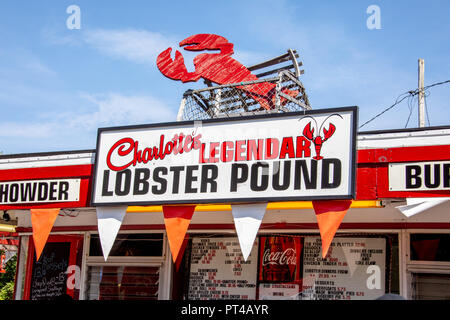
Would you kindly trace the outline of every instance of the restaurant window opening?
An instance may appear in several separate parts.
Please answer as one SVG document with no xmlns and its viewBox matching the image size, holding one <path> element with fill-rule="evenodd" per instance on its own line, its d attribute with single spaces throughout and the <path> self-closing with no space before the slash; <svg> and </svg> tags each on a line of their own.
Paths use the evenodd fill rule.
<svg viewBox="0 0 450 320">
<path fill-rule="evenodd" d="M 450 299 L 450 234 L 437 230 L 433 233 L 429 232 L 427 233 L 415 232 L 409 234 L 409 248 L 410 256 L 407 266 L 409 287 L 408 298 L 416 300 L 446 300 Z"/>
<path fill-rule="evenodd" d="M 87 273 L 87 300 L 157 300 L 159 287 L 159 274 L 160 268 L 155 266 L 151 267 L 137 266 L 89 266 Z"/>
<path fill-rule="evenodd" d="M 421 234 L 417 233 L 415 234 L 411 234 L 410 239 L 411 260 L 424 261 L 441 261 L 450 262 L 450 234 Z"/>
<path fill-rule="evenodd" d="M 151 233 L 147 234 L 139 233 L 136 234 L 132 233 L 128 234 L 120 233 L 116 238 L 109 255 L 113 257 L 128 256 L 140 256 L 155 257 L 162 256 L 163 252 L 163 233 Z M 90 243 L 89 254 L 91 256 L 103 256 L 99 235 L 97 234 L 92 234 Z"/>
<path fill-rule="evenodd" d="M 88 300 L 158 300 L 160 291 L 160 277 L 164 260 L 164 246 L 165 242 L 163 233 L 119 233 L 116 238 L 107 261 L 104 260 L 100 242 L 99 234 L 90 234 L 89 252 L 89 256 L 87 260 L 87 265 L 84 297 Z"/>
</svg>

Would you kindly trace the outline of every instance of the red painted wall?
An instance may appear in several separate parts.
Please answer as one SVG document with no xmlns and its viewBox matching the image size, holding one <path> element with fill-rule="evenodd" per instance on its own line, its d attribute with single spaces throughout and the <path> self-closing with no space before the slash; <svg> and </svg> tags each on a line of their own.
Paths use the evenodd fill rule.
<svg viewBox="0 0 450 320">
<path fill-rule="evenodd" d="M 389 191 L 388 170 L 388 164 L 395 162 L 410 162 L 450 160 L 450 145 L 443 145 L 439 146 L 407 147 L 399 148 L 377 149 L 358 150 L 357 154 L 356 195 L 356 200 L 370 200 L 384 198 L 429 197 L 435 197 L 450 196 L 450 190 L 438 191 L 432 191 L 396 192 Z M 0 181 L 12 181 L 38 179 L 71 178 L 81 178 L 80 200 L 76 202 L 67 202 L 44 204 L 8 205 L 0 206 L 0 210 L 40 208 L 52 208 L 56 207 L 63 208 L 86 207 L 90 206 L 90 200 L 92 183 L 93 165 L 75 165 L 71 166 L 48 167 L 4 170 L 0 170 Z"/>
</svg>

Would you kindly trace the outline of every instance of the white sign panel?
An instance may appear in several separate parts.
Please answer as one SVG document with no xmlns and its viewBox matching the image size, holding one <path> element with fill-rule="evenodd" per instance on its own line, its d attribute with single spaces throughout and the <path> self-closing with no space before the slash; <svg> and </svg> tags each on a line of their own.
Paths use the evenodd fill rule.
<svg viewBox="0 0 450 320">
<path fill-rule="evenodd" d="M 272 283 L 260 283 L 259 286 L 259 300 L 298 300 L 299 296 L 299 284 L 286 284 L 280 283 L 276 284 Z"/>
<path fill-rule="evenodd" d="M 355 193 L 355 170 L 356 106 L 338 109 L 329 109 L 311 112 L 301 112 L 206 120 L 126 127 L 99 129 L 96 157 L 95 179 L 92 198 L 94 205 L 109 204 L 149 204 L 266 201 L 326 199 L 344 199 L 353 198 Z"/>
<path fill-rule="evenodd" d="M 6 182 L 0 182 L 0 205 L 9 204 L 40 203 L 63 202 L 74 202 L 79 201 L 80 185 L 80 179 L 60 179 L 56 180 L 29 180 Z"/>
<path fill-rule="evenodd" d="M 258 249 L 257 241 L 256 240 L 248 260 L 244 261 L 241 251 L 238 239 L 235 237 L 227 237 L 225 238 L 193 238 L 192 243 L 188 299 L 197 300 L 220 300 L 224 299 L 237 300 L 252 300 L 256 299 L 257 263 Z"/>
<path fill-rule="evenodd" d="M 435 190 L 450 190 L 450 161 L 436 161 L 432 162 L 402 163 L 394 163 L 389 165 L 389 191 L 412 191 Z"/>
<path fill-rule="evenodd" d="M 386 250 L 386 239 L 382 238 L 335 238 L 331 245 L 326 259 L 321 259 L 321 241 L 320 237 L 305 237 L 304 248 L 303 273 L 303 286 L 302 299 L 323 300 L 362 300 L 375 299 L 381 296 L 385 293 L 385 272 Z"/>
</svg>

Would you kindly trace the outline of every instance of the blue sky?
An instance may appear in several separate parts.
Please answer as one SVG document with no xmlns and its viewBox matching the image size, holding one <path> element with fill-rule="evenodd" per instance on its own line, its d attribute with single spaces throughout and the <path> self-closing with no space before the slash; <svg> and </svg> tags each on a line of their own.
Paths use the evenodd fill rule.
<svg viewBox="0 0 450 320">
<path fill-rule="evenodd" d="M 199 33 L 216 33 L 234 43 L 235 58 L 245 64 L 250 65 L 281 54 L 291 47 L 299 52 L 306 72 L 301 78 L 314 109 L 359 105 L 359 124 L 363 123 L 391 105 L 400 93 L 417 88 L 417 59 L 425 58 L 425 85 L 450 79 L 450 36 L 450 1 L 299 1 L 132 1 L 43 1 L 5 0 L 0 3 L 0 140 L 0 149 L 4 154 L 89 149 L 95 149 L 98 127 L 174 121 L 183 92 L 200 84 L 185 84 L 165 78 L 156 67 L 156 56 L 168 47 L 178 48 L 178 43 L 188 36 Z M 430 88 L 427 102 L 430 125 L 450 125 L 450 84 Z M 365 126 L 363 130 L 404 128 L 410 112 L 407 100 Z M 369 30 L 366 25 L 368 5 L 379 5 L 381 12 L 381 29 Z M 70 15 L 65 11 L 70 4 L 81 8 L 81 29 L 67 29 L 66 22 Z M 417 127 L 417 109 L 415 101 L 408 127 Z M 193 69 L 191 61 L 195 54 L 183 52 L 188 69 Z"/>
</svg>

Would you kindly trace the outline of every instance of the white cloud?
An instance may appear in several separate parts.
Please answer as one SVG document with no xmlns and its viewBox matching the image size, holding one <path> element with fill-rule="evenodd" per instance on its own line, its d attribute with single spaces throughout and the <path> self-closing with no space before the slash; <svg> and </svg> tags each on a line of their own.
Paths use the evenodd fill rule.
<svg viewBox="0 0 450 320">
<path fill-rule="evenodd" d="M 142 95 L 128 96 L 116 93 L 110 93 L 108 94 L 83 94 L 82 97 L 92 104 L 93 108 L 92 112 L 73 116 L 67 119 L 67 123 L 73 127 L 81 126 L 89 129 L 93 129 L 102 126 L 128 125 L 135 124 L 164 122 L 176 120 L 176 115 L 174 111 L 168 108 L 166 104 L 160 100 L 151 96 Z"/>
<path fill-rule="evenodd" d="M 60 45 L 78 45 L 85 43 L 94 48 L 103 54 L 115 58 L 124 59 L 136 63 L 144 64 L 154 67 L 156 63 L 157 56 L 163 51 L 170 47 L 172 48 L 172 58 L 174 58 L 175 50 L 179 50 L 184 57 L 186 66 L 189 71 L 194 71 L 193 59 L 199 53 L 182 50 L 177 44 L 185 37 L 172 34 L 164 34 L 145 30 L 131 29 L 114 30 L 102 29 L 89 30 L 73 35 L 58 35 L 50 29 L 44 29 L 44 36 L 50 43 Z M 273 57 L 262 52 L 240 49 L 235 46 L 233 57 L 244 65 L 249 66 L 272 58 Z"/>
<path fill-rule="evenodd" d="M 178 37 L 171 35 L 165 35 L 161 33 L 144 30 L 134 29 L 89 29 L 78 32 L 57 32 L 55 28 L 48 27 L 43 29 L 42 33 L 47 42 L 54 45 L 78 46 L 86 44 L 101 52 L 103 54 L 115 58 L 125 59 L 133 62 L 154 65 L 156 60 L 157 55 L 169 47 L 177 47 L 180 40 Z"/>
<path fill-rule="evenodd" d="M 185 63 L 188 70 L 193 70 L 194 66 L 191 60 L 199 53 L 186 51 L 179 48 L 178 43 L 183 40 L 183 36 L 171 35 L 167 35 L 160 33 L 134 29 L 115 30 L 99 29 L 84 31 L 81 37 L 57 36 L 49 31 L 44 34 L 51 43 L 64 45 L 65 44 L 71 45 L 82 42 L 86 43 L 90 46 L 100 51 L 101 53 L 111 57 L 125 59 L 132 62 L 145 64 L 155 66 L 157 56 L 163 51 L 170 47 L 173 48 L 172 55 L 173 58 L 175 50 L 179 50 L 185 58 Z M 272 57 L 260 52 L 248 50 L 243 50 L 235 47 L 235 52 L 233 57 L 244 65 L 253 65 L 268 59 Z"/>
<path fill-rule="evenodd" d="M 83 38 L 85 42 L 105 54 L 113 57 L 122 58 L 135 62 L 154 65 L 158 54 L 168 48 L 177 44 L 180 40 L 159 33 L 142 30 L 129 29 L 127 30 L 106 30 L 98 29 L 96 30 L 86 31 Z"/>
<path fill-rule="evenodd" d="M 71 31 L 67 33 L 68 29 L 61 30 L 56 24 L 52 26 L 47 26 L 42 29 L 41 33 L 44 39 L 49 43 L 55 45 L 59 45 L 78 46 L 83 43 L 80 38 L 80 33 Z"/>
<path fill-rule="evenodd" d="M 274 57 L 272 57 L 266 54 L 259 52 L 246 50 L 242 50 L 234 48 L 234 52 L 233 57 L 235 59 L 244 65 L 248 67 L 262 62 L 270 59 Z"/>
<path fill-rule="evenodd" d="M 13 55 L 8 50 L 0 51 L 1 64 L 0 73 L 0 99 L 2 115 L 0 119 L 0 134 L 2 151 L 9 153 L 75 149 L 95 147 L 97 128 L 102 127 L 176 121 L 176 108 L 170 109 L 166 103 L 151 94 L 125 94 L 121 92 L 99 93 L 88 92 L 82 94 L 71 91 L 59 83 L 60 79 L 59 75 L 39 57 L 25 50 L 17 49 Z M 44 35 L 50 43 L 62 45 L 74 45 L 87 44 L 105 54 L 135 62 L 154 65 L 158 53 L 172 44 L 161 35 L 145 31 L 134 30 L 114 31 L 101 30 L 74 32 L 69 35 L 52 33 L 48 30 L 44 30 Z"/>
<path fill-rule="evenodd" d="M 26 68 L 33 72 L 34 72 L 40 75 L 44 75 L 55 76 L 57 75 L 55 71 L 54 71 L 48 66 L 43 63 L 37 59 L 33 59 L 35 60 L 30 60 L 23 66 Z"/>
<path fill-rule="evenodd" d="M 91 148 L 95 147 L 97 128 L 102 127 L 165 122 L 171 122 L 176 120 L 176 112 L 170 109 L 162 102 L 156 98 L 146 95 L 124 95 L 119 93 L 97 94 L 85 94 L 73 98 L 83 105 L 83 111 L 78 110 L 55 113 L 42 114 L 33 120 L 26 119 L 0 122 L 0 136 L 3 142 L 0 150 L 7 153 L 28 152 L 35 152 L 53 150 L 67 150 Z"/>
<path fill-rule="evenodd" d="M 27 79 L 31 77 L 37 77 L 42 80 L 42 77 L 56 76 L 57 74 L 49 65 L 42 60 L 41 55 L 38 55 L 34 52 L 22 47 L 11 46 L 6 49 L 0 50 L 0 80 L 4 79 L 11 83 L 11 78 L 15 76 L 19 79 Z"/>
<path fill-rule="evenodd" d="M 302 4 L 283 1 L 267 2 L 254 8 L 253 14 L 260 18 L 250 21 L 247 27 L 254 39 L 267 43 L 268 48 L 278 47 L 284 49 L 290 48 L 298 50 L 305 74 L 299 79 L 304 83 L 312 108 L 340 107 L 357 104 L 360 108 L 359 122 L 361 124 L 391 105 L 399 94 L 414 88 L 416 79 L 416 68 L 406 69 L 399 66 L 399 62 L 390 51 L 383 50 L 383 47 L 370 38 L 375 33 L 367 34 L 367 40 L 355 36 L 355 30 L 348 29 L 351 24 L 346 24 L 333 20 L 324 19 L 319 22 L 312 20 L 305 11 L 304 18 L 299 18 L 296 13 Z M 404 127 L 409 113 L 406 101 L 362 129 L 369 130 Z M 412 61 L 412 65 L 417 62 Z"/>
<path fill-rule="evenodd" d="M 184 57 L 186 67 L 190 72 L 195 69 L 193 62 L 194 57 L 198 55 L 198 52 L 192 52 L 183 50 L 178 46 L 179 42 L 183 40 L 183 36 L 169 35 L 164 35 L 160 33 L 134 29 L 118 30 L 97 29 L 97 30 L 86 31 L 83 36 L 83 41 L 100 51 L 102 53 L 111 57 L 125 59 L 129 61 L 155 66 L 157 57 L 160 53 L 170 47 L 172 48 L 172 58 L 174 58 L 175 50 L 179 50 Z M 261 62 L 270 58 L 264 53 L 248 50 L 243 50 L 235 48 L 233 57 L 244 65 L 252 65 Z"/>
<path fill-rule="evenodd" d="M 0 125 L 0 137 L 11 138 L 39 138 L 39 139 L 51 137 L 53 129 L 55 129 L 53 123 L 40 123 L 18 122 L 2 122 Z"/>
</svg>

